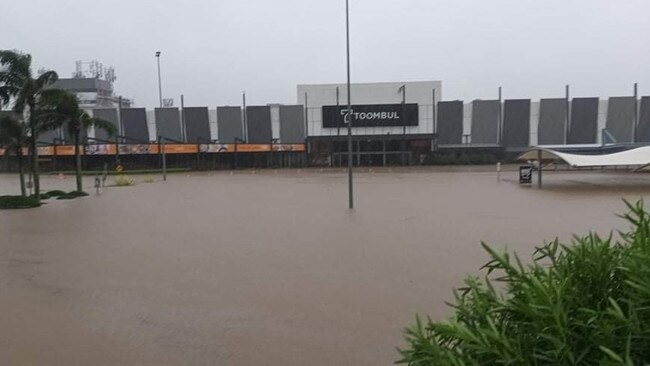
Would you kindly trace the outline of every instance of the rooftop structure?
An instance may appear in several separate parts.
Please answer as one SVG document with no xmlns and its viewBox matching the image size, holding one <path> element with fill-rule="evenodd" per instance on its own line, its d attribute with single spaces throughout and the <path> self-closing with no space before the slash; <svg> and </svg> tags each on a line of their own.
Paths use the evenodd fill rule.
<svg viewBox="0 0 650 366">
<path fill-rule="evenodd" d="M 115 70 L 111 67 L 104 67 L 104 65 L 96 61 L 84 62 L 80 61 L 76 61 L 76 66 L 71 78 L 60 78 L 54 85 L 54 87 L 67 90 L 76 94 L 82 108 L 108 108 L 117 107 L 119 102 L 119 96 L 115 95 L 113 85 L 116 79 Z M 122 98 L 122 107 L 130 107 L 132 103 L 131 100 Z"/>
</svg>

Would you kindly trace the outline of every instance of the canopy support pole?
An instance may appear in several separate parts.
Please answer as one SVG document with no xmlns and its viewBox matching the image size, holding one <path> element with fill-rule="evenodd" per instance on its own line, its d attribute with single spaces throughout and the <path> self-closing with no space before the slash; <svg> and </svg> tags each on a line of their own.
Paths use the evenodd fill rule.
<svg viewBox="0 0 650 366">
<path fill-rule="evenodd" d="M 542 189 L 542 151 L 540 148 L 538 151 L 538 188 Z"/>
</svg>

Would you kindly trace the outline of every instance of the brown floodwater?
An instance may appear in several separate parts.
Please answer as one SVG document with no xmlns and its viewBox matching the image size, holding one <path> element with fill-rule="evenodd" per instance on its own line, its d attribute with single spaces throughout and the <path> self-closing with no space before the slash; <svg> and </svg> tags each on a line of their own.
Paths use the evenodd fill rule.
<svg viewBox="0 0 650 366">
<path fill-rule="evenodd" d="M 620 198 L 637 199 L 650 193 L 650 175 L 619 172 L 551 172 L 545 175 L 545 189 L 518 186 L 516 172 L 503 172 L 500 184 L 489 167 L 453 169 L 366 169 L 356 176 L 356 210 L 348 212 L 346 174 L 341 170 L 273 170 L 170 175 L 167 182 L 143 183 L 144 176 L 136 176 L 137 186 L 107 189 L 99 195 L 68 201 L 51 201 L 39 209 L 0 212 L 0 365 L 389 365 L 399 357 L 394 347 L 403 345 L 401 330 L 419 313 L 441 319 L 451 314 L 444 302 L 452 298 L 452 288 L 460 286 L 465 275 L 476 273 L 486 258 L 480 246 L 481 239 L 498 247 L 506 246 L 526 256 L 541 242 L 593 230 L 605 234 L 628 225 L 614 215 L 625 210 Z M 74 179 L 45 176 L 42 185 L 47 189 L 74 187 Z M 0 174 L 0 194 L 16 194 L 17 176 Z"/>
</svg>

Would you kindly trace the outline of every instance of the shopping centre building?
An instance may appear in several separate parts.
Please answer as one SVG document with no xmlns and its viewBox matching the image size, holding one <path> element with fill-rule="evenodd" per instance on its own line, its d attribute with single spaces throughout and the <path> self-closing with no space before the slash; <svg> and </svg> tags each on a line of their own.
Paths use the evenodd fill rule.
<svg viewBox="0 0 650 366">
<path fill-rule="evenodd" d="M 589 148 L 612 142 L 618 146 L 650 144 L 650 98 L 635 95 L 610 97 L 561 97 L 537 100 L 526 99 L 444 100 L 442 81 L 422 81 L 351 84 L 353 152 L 354 163 L 360 165 L 428 164 L 434 162 L 436 157 L 478 154 L 505 161 L 531 146 L 544 145 Z M 295 165 L 337 166 L 347 164 L 347 88 L 345 84 L 297 85 L 296 104 L 272 104 L 248 106 L 189 106 L 148 109 L 93 106 L 88 109 L 93 115 L 114 123 L 119 133 L 113 138 L 100 131 L 87 131 L 84 150 L 89 166 L 95 160 L 102 160 L 101 155 L 115 155 L 115 160 L 135 160 L 140 165 L 156 165 L 160 158 L 128 158 L 132 155 L 156 155 L 162 153 L 161 145 L 165 145 L 165 153 L 187 157 L 178 159 L 180 164 L 206 159 L 213 162 L 212 167 L 250 165 L 261 167 L 278 165 L 277 155 L 282 156 L 280 166 Z M 61 132 L 42 134 L 39 142 L 41 155 L 64 159 L 72 151 L 70 138 Z M 242 154 L 250 154 L 256 158 L 244 158 Z"/>
</svg>

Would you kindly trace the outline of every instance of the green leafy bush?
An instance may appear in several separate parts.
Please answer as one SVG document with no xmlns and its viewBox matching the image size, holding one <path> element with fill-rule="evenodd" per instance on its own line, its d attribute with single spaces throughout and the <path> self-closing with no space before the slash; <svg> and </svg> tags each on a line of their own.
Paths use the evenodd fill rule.
<svg viewBox="0 0 650 366">
<path fill-rule="evenodd" d="M 40 205 L 39 201 L 35 197 L 13 196 L 0 196 L 0 209 L 18 209 L 39 207 Z"/>
<path fill-rule="evenodd" d="M 58 197 L 64 195 L 68 194 L 67 193 L 63 191 L 59 190 L 52 190 L 45 193 L 50 197 Z"/>
<path fill-rule="evenodd" d="M 40 193 L 39 195 L 41 200 L 45 200 L 51 198 L 47 193 Z M 37 195 L 33 194 L 29 197 L 37 197 L 35 196 Z"/>
<path fill-rule="evenodd" d="M 483 243 L 492 260 L 483 267 L 488 272 L 484 280 L 470 277 L 465 281 L 466 286 L 456 292 L 455 317 L 446 322 L 423 321 L 418 317 L 415 324 L 405 330 L 408 347 L 400 350 L 402 358 L 399 362 L 415 366 L 438 365 L 644 365 L 650 360 L 650 215 L 644 210 L 642 202 L 633 205 L 626 202 L 630 212 L 624 216 L 633 226 L 628 232 L 619 233 L 620 239 L 602 238 L 593 233 L 573 240 L 571 245 L 562 245 L 557 240 L 537 248 L 531 265 L 524 265 L 516 255 L 498 253 Z"/>
<path fill-rule="evenodd" d="M 126 186 L 131 186 L 135 185 L 135 181 L 126 175 L 124 174 L 120 174 L 115 177 L 115 186 L 121 187 Z"/>
<path fill-rule="evenodd" d="M 69 192 L 64 194 L 57 197 L 58 200 L 65 200 L 72 199 L 80 197 L 88 196 L 88 193 L 87 193 L 83 191 L 71 191 Z"/>
</svg>

